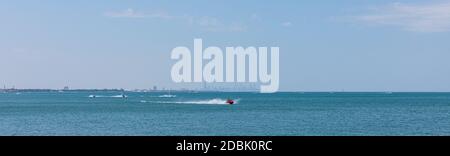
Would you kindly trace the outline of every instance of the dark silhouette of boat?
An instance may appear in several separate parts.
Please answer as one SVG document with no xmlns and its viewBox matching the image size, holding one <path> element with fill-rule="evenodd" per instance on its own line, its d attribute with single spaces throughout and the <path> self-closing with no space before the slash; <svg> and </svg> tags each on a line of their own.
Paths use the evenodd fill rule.
<svg viewBox="0 0 450 156">
<path fill-rule="evenodd" d="M 234 100 L 230 99 L 229 99 L 225 102 L 228 104 L 232 105 L 236 102 Z"/>
</svg>

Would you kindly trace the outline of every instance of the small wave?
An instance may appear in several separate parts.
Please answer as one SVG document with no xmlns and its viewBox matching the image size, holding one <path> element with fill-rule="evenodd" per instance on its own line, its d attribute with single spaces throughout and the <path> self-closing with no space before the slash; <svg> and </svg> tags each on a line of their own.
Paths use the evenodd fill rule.
<svg viewBox="0 0 450 156">
<path fill-rule="evenodd" d="M 157 97 L 164 98 L 174 98 L 177 96 L 175 95 L 161 95 Z"/>
<path fill-rule="evenodd" d="M 129 96 L 123 95 L 117 95 L 111 96 L 97 95 L 90 95 L 87 97 L 92 98 L 126 98 Z"/>
<path fill-rule="evenodd" d="M 118 98 L 127 98 L 129 96 L 123 95 L 113 95 L 115 96 L 111 96 L 109 97 Z"/>
</svg>

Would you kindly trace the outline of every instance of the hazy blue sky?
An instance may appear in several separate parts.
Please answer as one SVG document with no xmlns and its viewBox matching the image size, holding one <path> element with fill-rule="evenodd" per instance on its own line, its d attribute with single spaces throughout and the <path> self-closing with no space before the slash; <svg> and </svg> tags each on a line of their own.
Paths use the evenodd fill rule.
<svg viewBox="0 0 450 156">
<path fill-rule="evenodd" d="M 204 46 L 280 46 L 280 90 L 324 91 L 450 91 L 450 1 L 442 0 L 418 1 L 414 0 L 402 1 L 375 0 L 291 1 L 268 1 L 252 0 L 240 1 L 220 0 L 212 2 L 204 0 L 193 1 L 133 0 L 82 0 L 72 1 L 50 0 L 0 0 L 0 84 L 13 85 L 19 88 L 61 88 L 66 85 L 75 88 L 149 88 L 154 85 L 169 87 L 180 87 L 171 82 L 170 69 L 174 61 L 170 59 L 170 51 L 177 46 L 193 47 L 193 38 L 203 38 Z"/>
</svg>

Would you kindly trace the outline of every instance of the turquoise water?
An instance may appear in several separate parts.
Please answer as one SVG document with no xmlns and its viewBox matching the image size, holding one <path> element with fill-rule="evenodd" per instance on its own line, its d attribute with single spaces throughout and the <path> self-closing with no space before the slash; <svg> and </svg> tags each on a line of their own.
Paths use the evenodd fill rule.
<svg viewBox="0 0 450 156">
<path fill-rule="evenodd" d="M 161 96 L 167 93 L 137 93 L 127 92 L 128 98 L 120 98 L 120 92 L 84 92 L 26 92 L 18 94 L 14 93 L 0 93 L 0 135 L 302 135 L 450 135 L 450 93 L 301 93 L 278 93 L 274 94 L 240 93 L 171 93 L 177 97 Z M 228 97 L 238 99 L 238 103 L 234 105 L 226 105 L 222 103 Z M 96 98 L 89 98 L 90 95 L 96 95 Z"/>
</svg>

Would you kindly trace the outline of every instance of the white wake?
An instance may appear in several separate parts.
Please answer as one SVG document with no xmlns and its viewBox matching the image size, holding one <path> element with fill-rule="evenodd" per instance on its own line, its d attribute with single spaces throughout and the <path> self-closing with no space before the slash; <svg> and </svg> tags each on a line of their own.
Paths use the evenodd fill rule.
<svg viewBox="0 0 450 156">
<path fill-rule="evenodd" d="M 157 97 L 164 98 L 174 98 L 177 96 L 175 95 L 161 95 Z"/>
<path fill-rule="evenodd" d="M 111 96 L 97 95 L 90 95 L 87 97 L 92 98 L 126 98 L 129 96 L 123 95 L 115 95 Z"/>
<path fill-rule="evenodd" d="M 184 101 L 144 101 L 144 100 L 140 102 L 145 103 L 150 102 L 159 103 L 167 103 L 184 104 L 195 104 L 212 105 L 228 105 L 227 100 L 225 99 L 216 98 L 214 99 L 202 100 Z M 236 99 L 238 100 L 234 100 L 234 104 L 238 104 L 240 99 Z"/>
</svg>

